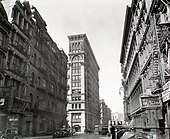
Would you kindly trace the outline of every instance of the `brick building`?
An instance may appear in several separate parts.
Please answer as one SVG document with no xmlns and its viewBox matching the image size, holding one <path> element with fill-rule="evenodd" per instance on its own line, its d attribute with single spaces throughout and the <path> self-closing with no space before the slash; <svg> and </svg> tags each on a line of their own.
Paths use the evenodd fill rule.
<svg viewBox="0 0 170 139">
<path fill-rule="evenodd" d="M 0 81 L 1 86 L 0 94 L 2 97 L 1 101 L 4 101 L 4 105 L 1 105 L 2 114 L 0 116 L 0 122 L 5 121 L 3 125 L 0 124 L 1 128 L 13 127 L 17 127 L 19 130 L 19 134 L 27 136 L 46 134 L 53 133 L 56 128 L 61 127 L 66 124 L 66 120 L 67 112 L 66 114 L 67 98 L 67 57 L 63 50 L 59 50 L 56 44 L 52 39 L 48 33 L 46 27 L 47 26 L 45 22 L 36 8 L 30 6 L 29 2 L 25 1 L 22 3 L 17 0 L 11 9 L 12 11 L 12 20 L 9 25 L 6 18 L 6 24 L 7 25 L 3 24 L 5 29 L 10 28 L 6 32 L 7 35 L 3 38 L 4 42 L 0 47 L 3 53 L 2 67 L 0 73 L 1 76 Z M 3 14 L 6 12 L 2 12 Z"/>
</svg>

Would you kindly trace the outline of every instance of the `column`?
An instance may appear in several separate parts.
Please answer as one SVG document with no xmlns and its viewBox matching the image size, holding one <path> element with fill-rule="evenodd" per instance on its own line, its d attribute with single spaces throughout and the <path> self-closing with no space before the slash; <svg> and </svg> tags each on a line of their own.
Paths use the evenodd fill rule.
<svg viewBox="0 0 170 139">
<path fill-rule="evenodd" d="M 16 19 L 16 22 L 19 26 L 19 21 L 20 13 L 18 12 Z"/>
</svg>

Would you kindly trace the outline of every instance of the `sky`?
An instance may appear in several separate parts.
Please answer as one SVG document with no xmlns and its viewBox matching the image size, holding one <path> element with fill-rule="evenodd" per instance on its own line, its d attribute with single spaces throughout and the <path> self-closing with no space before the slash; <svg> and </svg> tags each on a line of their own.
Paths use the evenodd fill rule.
<svg viewBox="0 0 170 139">
<path fill-rule="evenodd" d="M 99 75 L 99 93 L 100 99 L 104 99 L 109 108 L 114 112 L 123 112 L 123 97 L 119 95 L 119 89 L 121 86 L 121 73 L 119 59 L 120 61 L 120 55 L 124 23 L 126 6 L 131 4 L 131 0 L 47 0 L 29 0 L 31 5 L 35 6 L 45 21 L 47 25 L 47 29 L 49 33 L 53 40 L 57 43 L 58 47 L 63 49 L 67 55 L 68 53 L 69 41 L 67 36 L 72 35 L 85 33 L 87 36 L 96 59 L 100 68 Z"/>
</svg>

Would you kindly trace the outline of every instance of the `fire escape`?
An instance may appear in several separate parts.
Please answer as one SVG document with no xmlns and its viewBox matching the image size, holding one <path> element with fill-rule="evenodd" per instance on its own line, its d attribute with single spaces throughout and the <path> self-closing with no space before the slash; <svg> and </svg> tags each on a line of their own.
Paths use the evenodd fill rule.
<svg viewBox="0 0 170 139">
<path fill-rule="evenodd" d="M 30 69 L 28 69 L 30 61 L 31 56 L 30 55 L 30 47 L 35 44 L 35 36 L 33 33 L 31 37 L 30 35 L 30 40 L 29 38 L 25 46 L 23 47 L 25 47 L 26 59 L 24 59 L 22 65 L 23 63 L 23 69 L 19 69 L 22 71 L 22 75 L 21 78 L 22 76 L 21 80 L 22 79 L 20 83 L 20 89 L 18 90 L 20 95 L 16 96 L 14 95 L 15 93 L 13 89 L 13 87 L 7 89 L 8 93 L 9 93 L 7 103 L 7 109 L 10 111 L 17 113 L 21 113 L 23 114 L 26 110 L 27 108 L 29 111 L 30 107 L 30 102 L 31 104 L 29 96 L 26 94 L 27 86 L 29 85 L 29 81 L 30 75 L 29 77 L 28 70 Z M 7 68 L 6 70 L 8 70 Z"/>
<path fill-rule="evenodd" d="M 155 88 L 158 90 L 162 87 L 159 86 L 162 86 L 166 81 L 166 77 L 167 79 L 170 75 L 170 74 L 166 67 L 167 63 L 167 49 L 168 49 L 167 45 L 168 31 L 167 24 L 168 26 L 168 18 L 167 14 L 164 13 L 163 15 L 163 13 L 161 14 L 154 15 L 153 20 L 154 29 L 153 27 L 154 31 L 155 30 L 153 34 L 153 38 L 152 57 L 152 74 L 151 79 L 156 81 L 156 83 L 154 87 Z M 156 91 L 155 89 L 154 92 Z"/>
</svg>

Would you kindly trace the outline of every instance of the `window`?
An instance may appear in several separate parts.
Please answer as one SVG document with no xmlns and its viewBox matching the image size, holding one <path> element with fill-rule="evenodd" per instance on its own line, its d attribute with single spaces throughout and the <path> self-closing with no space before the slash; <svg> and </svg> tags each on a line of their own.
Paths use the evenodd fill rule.
<svg viewBox="0 0 170 139">
<path fill-rule="evenodd" d="M 3 83 L 3 77 L 1 73 L 0 75 L 0 87 L 2 87 Z"/>
<path fill-rule="evenodd" d="M 77 104 L 75 104 L 75 109 L 77 109 Z"/>
<path fill-rule="evenodd" d="M 39 41 L 37 40 L 36 44 L 36 48 L 39 49 Z"/>
<path fill-rule="evenodd" d="M 79 109 L 81 109 L 81 104 L 79 104 Z"/>
<path fill-rule="evenodd" d="M 0 34 L 0 46 L 3 46 L 3 42 L 4 36 L 1 31 Z"/>
<path fill-rule="evenodd" d="M 2 53 L 0 53 L 0 67 L 3 67 L 4 60 L 3 56 L 4 57 Z"/>
<path fill-rule="evenodd" d="M 25 44 L 25 41 L 19 37 L 18 38 L 18 44 L 19 48 L 24 48 Z"/>
<path fill-rule="evenodd" d="M 38 67 L 41 67 L 42 62 L 41 64 L 41 58 L 39 58 L 38 63 Z"/>
<path fill-rule="evenodd" d="M 51 85 L 51 91 L 54 92 L 54 85 Z"/>
<path fill-rule="evenodd" d="M 16 69 L 21 70 L 22 61 L 19 57 L 15 56 L 14 55 L 13 64 L 13 68 Z"/>
<path fill-rule="evenodd" d="M 37 86 L 40 87 L 40 76 L 38 76 L 37 81 Z"/>
<path fill-rule="evenodd" d="M 41 131 L 45 131 L 45 125 L 46 121 L 45 118 L 40 118 L 40 122 L 39 120 L 40 125 L 38 126 L 40 126 L 39 129 Z"/>
<path fill-rule="evenodd" d="M 35 107 L 36 109 L 39 108 L 39 97 L 37 95 L 35 102 Z"/>
<path fill-rule="evenodd" d="M 35 53 L 34 56 L 33 62 L 36 66 L 36 57 L 37 57 Z"/>
<path fill-rule="evenodd" d="M 45 89 L 46 86 L 46 81 L 47 80 L 43 79 L 43 83 L 42 84 Z"/>
<path fill-rule="evenodd" d="M 34 80 L 35 76 L 33 72 L 32 71 L 31 83 L 33 86 L 34 84 Z"/>
<path fill-rule="evenodd" d="M 30 102 L 30 107 L 32 108 L 33 99 L 33 95 L 31 93 L 30 96 L 30 100 L 31 104 Z"/>
</svg>

